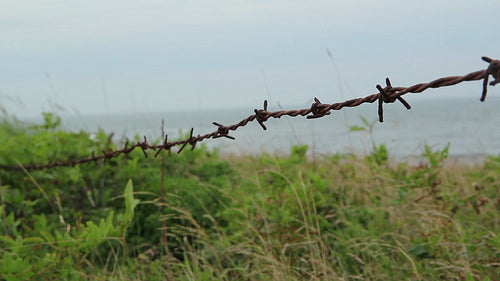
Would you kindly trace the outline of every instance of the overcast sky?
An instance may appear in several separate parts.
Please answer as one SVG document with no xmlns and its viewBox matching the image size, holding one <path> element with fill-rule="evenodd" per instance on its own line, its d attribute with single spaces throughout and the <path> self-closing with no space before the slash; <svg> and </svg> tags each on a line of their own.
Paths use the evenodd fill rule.
<svg viewBox="0 0 500 281">
<path fill-rule="evenodd" d="M 270 100 L 270 109 L 277 109 L 278 103 L 284 106 L 310 106 L 313 96 L 329 103 L 376 93 L 375 86 L 389 76 L 396 87 L 429 81 L 442 76 L 461 75 L 488 67 L 479 57 L 500 58 L 499 16 L 500 1 L 466 1 L 450 0 L 392 1 L 388 0 L 370 1 L 259 1 L 196 1 L 122 0 L 118 1 L 2 0 L 0 11 L 0 105 L 18 116 L 38 115 L 43 111 L 57 111 L 63 114 L 84 114 L 134 112 L 154 112 L 208 108 L 260 107 L 264 99 Z M 470 82 L 447 89 L 432 90 L 427 96 L 467 96 L 478 100 L 482 82 Z M 327 48 L 332 52 L 334 62 L 327 55 Z M 492 94 L 500 89 L 491 88 Z"/>
</svg>

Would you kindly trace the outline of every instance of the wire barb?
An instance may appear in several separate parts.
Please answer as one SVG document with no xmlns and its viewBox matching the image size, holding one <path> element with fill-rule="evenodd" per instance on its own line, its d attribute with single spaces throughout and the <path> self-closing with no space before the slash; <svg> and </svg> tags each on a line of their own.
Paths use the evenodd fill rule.
<svg viewBox="0 0 500 281">
<path fill-rule="evenodd" d="M 193 132 L 194 128 L 191 128 L 189 138 L 183 141 L 183 145 L 181 147 L 178 151 L 177 154 L 181 153 L 183 149 L 184 149 L 187 144 L 192 142 L 193 134 Z"/>
<path fill-rule="evenodd" d="M 401 102 L 408 110 L 412 108 L 411 107 L 408 102 L 398 95 L 394 88 L 392 86 L 389 78 L 386 78 L 386 87 L 382 88 L 379 84 L 375 86 L 379 90 L 378 103 L 378 108 L 379 122 L 383 123 L 383 103 L 393 103 L 397 100 Z"/>
<path fill-rule="evenodd" d="M 166 134 L 164 134 L 163 140 L 163 144 L 159 146 L 159 148 L 157 152 L 155 153 L 154 157 L 156 158 L 158 156 L 160 152 L 164 150 L 168 150 L 168 155 L 170 156 L 171 151 L 170 147 L 171 148 L 170 144 L 168 142 L 168 135 Z M 164 133 L 162 127 L 162 134 Z"/>
<path fill-rule="evenodd" d="M 326 115 L 330 115 L 330 109 L 328 108 L 328 104 L 322 104 L 319 100 L 319 99 L 315 97 L 314 99 L 314 103 L 312 104 L 310 110 L 313 115 L 311 115 L 307 116 L 307 119 L 314 119 L 323 117 Z"/>
<path fill-rule="evenodd" d="M 493 76 L 494 80 L 489 83 L 489 85 L 493 86 L 500 82 L 500 60 L 494 60 L 488 57 L 484 56 L 483 55 L 482 60 L 489 63 L 489 65 L 485 72 L 484 76 L 482 96 L 481 95 L 480 101 L 484 102 L 486 98 L 489 75 Z"/>
<path fill-rule="evenodd" d="M 215 139 L 216 138 L 225 137 L 230 139 L 235 140 L 235 138 L 231 136 L 228 135 L 229 131 L 229 127 L 224 126 L 216 122 L 212 122 L 213 125 L 218 126 L 218 128 L 216 134 L 213 138 Z"/>
<path fill-rule="evenodd" d="M 259 124 L 260 124 L 263 129 L 263 130 L 267 130 L 267 128 L 264 124 L 265 121 L 267 120 L 269 115 L 265 115 L 267 112 L 268 114 L 267 107 L 268 103 L 267 100 L 264 100 L 264 103 L 263 110 L 254 109 L 255 117 L 255 118 Z"/>
</svg>

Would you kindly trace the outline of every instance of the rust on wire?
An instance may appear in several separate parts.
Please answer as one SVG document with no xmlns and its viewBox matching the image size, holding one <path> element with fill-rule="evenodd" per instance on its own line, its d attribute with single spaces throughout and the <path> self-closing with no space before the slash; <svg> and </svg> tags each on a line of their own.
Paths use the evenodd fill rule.
<svg viewBox="0 0 500 281">
<path fill-rule="evenodd" d="M 230 139 L 235 140 L 235 138 L 231 136 L 227 135 L 229 134 L 229 129 L 231 128 L 222 125 L 216 122 L 212 122 L 212 124 L 218 126 L 217 135 L 212 138 L 216 139 L 215 138 L 225 137 Z"/>
<path fill-rule="evenodd" d="M 314 102 L 310 108 L 312 115 L 307 116 L 307 119 L 314 119 L 323 117 L 330 114 L 330 110 L 328 108 L 328 104 L 322 104 L 319 100 L 319 99 L 315 97 L 314 100 Z"/>
<path fill-rule="evenodd" d="M 255 114 L 255 118 L 259 124 L 260 124 L 263 129 L 263 130 L 267 130 L 267 128 L 264 124 L 264 123 L 269 117 L 269 115 L 267 115 L 267 107 L 268 103 L 267 100 L 264 100 L 264 109 L 262 110 L 254 109 Z"/>
<path fill-rule="evenodd" d="M 395 91 L 391 84 L 390 79 L 386 77 L 386 86 L 387 87 L 383 88 L 379 85 L 376 85 L 376 88 L 379 90 L 378 107 L 379 122 L 383 122 L 383 103 L 393 103 L 397 100 L 401 102 L 408 110 L 412 108 L 411 107 L 407 101 L 405 100 L 400 96 L 391 96 Z"/>
<path fill-rule="evenodd" d="M 492 75 L 495 79 L 488 84 L 492 86 L 493 86 L 500 82 L 500 60 L 494 60 L 488 57 L 483 56 L 482 59 L 483 60 L 489 63 L 489 65 L 485 72 L 484 76 L 483 85 L 483 90 L 482 95 L 480 100 L 483 101 L 486 99 L 488 81 L 489 79 L 489 75 Z"/>
<path fill-rule="evenodd" d="M 0 169 L 9 170 L 27 170 L 44 169 L 57 167 L 72 166 L 114 158 L 123 155 L 124 159 L 130 153 L 137 148 L 141 149 L 146 157 L 148 157 L 147 151 L 150 150 L 156 151 L 155 157 L 163 150 L 167 150 L 170 156 L 172 147 L 180 145 L 180 149 L 176 152 L 181 153 L 188 143 L 193 151 L 197 143 L 210 138 L 214 139 L 222 137 L 228 138 L 234 141 L 235 138 L 229 135 L 229 131 L 234 131 L 241 127 L 245 126 L 250 122 L 256 120 L 263 129 L 267 131 L 267 127 L 263 124 L 270 118 L 279 118 L 283 116 L 307 116 L 307 119 L 311 119 L 320 118 L 330 114 L 332 110 L 339 110 L 345 107 L 355 107 L 365 103 L 373 103 L 378 101 L 378 109 L 379 121 L 383 123 L 383 103 L 393 103 L 397 100 L 403 104 L 408 110 L 412 107 L 401 97 L 408 93 L 420 93 L 430 88 L 437 88 L 455 85 L 465 81 L 470 81 L 483 80 L 483 85 L 482 94 L 480 100 L 485 101 L 488 85 L 493 86 L 500 83 L 500 61 L 492 59 L 488 57 L 482 57 L 482 59 L 489 64 L 488 69 L 472 72 L 463 76 L 452 76 L 440 78 L 427 83 L 422 83 L 407 87 L 393 87 L 388 77 L 386 80 L 386 88 L 379 85 L 375 86 L 379 92 L 365 97 L 347 100 L 343 102 L 330 104 L 321 103 L 316 97 L 310 108 L 294 110 L 268 111 L 268 103 L 265 99 L 263 109 L 254 109 L 255 114 L 251 115 L 235 124 L 227 126 L 215 122 L 211 123 L 217 127 L 217 130 L 213 132 L 202 135 L 193 136 L 193 127 L 190 131 L 189 138 L 172 142 L 168 142 L 167 135 L 163 136 L 163 143 L 158 145 L 153 145 L 148 143 L 145 136 L 143 142 L 139 142 L 129 147 L 128 140 L 123 148 L 108 152 L 103 151 L 101 155 L 96 155 L 93 151 L 91 156 L 63 161 L 57 161 L 46 164 L 38 164 L 34 163 L 25 165 L 10 166 L 6 165 L 0 165 Z M 493 76 L 494 80 L 488 84 L 489 76 Z"/>
</svg>

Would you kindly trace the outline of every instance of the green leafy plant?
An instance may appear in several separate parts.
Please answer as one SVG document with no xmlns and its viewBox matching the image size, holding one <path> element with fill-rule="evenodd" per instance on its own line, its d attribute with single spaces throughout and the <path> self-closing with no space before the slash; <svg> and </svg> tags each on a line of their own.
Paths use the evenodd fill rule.
<svg viewBox="0 0 500 281">
<path fill-rule="evenodd" d="M 498 187 L 500 183 L 500 157 L 490 157 L 483 166 L 445 166 L 449 146 L 437 149 L 426 146 L 421 164 L 388 163 L 386 146 L 373 144 L 373 150 L 365 157 L 343 154 L 307 159 L 307 146 L 294 146 L 289 155 L 223 156 L 202 146 L 165 157 L 165 169 L 161 169 L 161 158 L 144 157 L 142 151 L 134 151 L 127 156 L 79 166 L 31 171 L 8 171 L 0 169 L 0 279 L 5 280 L 258 280 L 391 280 L 500 280 L 499 274 L 494 266 L 500 257 Z M 45 126 L 34 126 L 8 122 L 0 126 L 0 164 L 11 165 L 87 156 L 94 151 L 110 150 L 120 145 L 102 131 L 94 135 L 84 132 L 73 133 L 62 130 L 49 120 Z M 373 123 L 362 121 L 367 132 L 373 131 Z"/>
<path fill-rule="evenodd" d="M 26 280 L 34 277 L 39 278 L 75 278 L 75 272 L 84 271 L 85 263 L 97 261 L 92 256 L 96 254 L 105 242 L 110 242 L 112 246 L 114 240 L 122 240 L 123 253 L 126 247 L 125 240 L 128 228 L 134 218 L 134 209 L 140 201 L 134 198 L 132 181 L 128 181 L 124 192 L 125 210 L 115 221 L 114 211 L 110 211 L 108 217 L 100 219 L 97 224 L 92 221 L 80 222 L 73 227 L 69 224 L 64 228 L 55 228 L 49 225 L 45 215 L 36 216 L 30 236 L 23 236 L 21 231 L 16 230 L 20 227 L 19 221 L 14 221 L 13 212 L 3 219 L 0 222 L 8 228 L 12 227 L 13 231 L 3 232 L 0 236 L 0 244 L 4 251 L 0 253 L 0 264 L 4 265 L 0 269 L 0 276 L 7 280 Z"/>
<path fill-rule="evenodd" d="M 377 121 L 373 121 L 370 123 L 364 116 L 360 116 L 363 124 L 362 126 L 358 125 L 354 125 L 350 127 L 350 132 L 356 132 L 365 131 L 369 134 L 372 147 L 372 151 L 370 153 L 367 157 L 367 159 L 377 165 L 381 165 L 386 164 L 389 158 L 387 149 L 385 144 L 378 145 L 375 141 L 373 134 L 374 127 Z"/>
</svg>

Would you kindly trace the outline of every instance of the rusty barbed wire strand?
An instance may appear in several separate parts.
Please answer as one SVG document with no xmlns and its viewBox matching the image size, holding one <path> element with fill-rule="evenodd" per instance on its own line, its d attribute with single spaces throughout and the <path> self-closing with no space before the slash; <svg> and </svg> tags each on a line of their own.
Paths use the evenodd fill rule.
<svg viewBox="0 0 500 281">
<path fill-rule="evenodd" d="M 383 103 L 394 103 L 396 100 L 403 104 L 407 109 L 411 109 L 410 104 L 403 99 L 402 96 L 409 93 L 420 93 L 430 88 L 437 88 L 455 85 L 467 81 L 483 80 L 483 87 L 480 100 L 485 102 L 488 84 L 493 86 L 500 82 L 500 60 L 494 60 L 488 57 L 482 57 L 482 59 L 489 64 L 488 69 L 472 72 L 463 76 L 452 76 L 440 78 L 427 83 L 422 83 L 407 87 L 393 87 L 389 78 L 386 78 L 386 87 L 376 85 L 376 89 L 380 92 L 365 97 L 352 99 L 337 103 L 329 104 L 321 103 L 316 97 L 310 108 L 293 110 L 268 111 L 268 105 L 267 100 L 264 101 L 263 109 L 254 109 L 254 114 L 233 125 L 225 126 L 216 122 L 211 123 L 217 127 L 216 131 L 202 135 L 193 135 L 194 128 L 191 128 L 188 139 L 186 139 L 169 142 L 166 134 L 163 138 L 163 144 L 153 145 L 148 143 L 145 136 L 143 142 L 138 142 L 129 146 L 128 140 L 122 149 L 107 152 L 103 151 L 101 155 L 96 156 L 94 151 L 90 156 L 77 159 L 71 159 L 44 164 L 32 164 L 14 166 L 0 165 L 0 169 L 9 170 L 30 170 L 45 169 L 57 167 L 74 166 L 86 163 L 115 158 L 121 155 L 125 158 L 130 153 L 137 148 L 141 149 L 146 157 L 148 157 L 147 151 L 150 150 L 156 151 L 154 158 L 163 150 L 168 151 L 169 157 L 174 146 L 181 146 L 177 152 L 180 154 L 189 143 L 193 151 L 197 143 L 210 138 L 214 139 L 222 137 L 228 138 L 234 141 L 235 138 L 229 135 L 230 131 L 234 131 L 256 120 L 263 129 L 267 131 L 267 127 L 263 124 L 270 118 L 279 118 L 286 115 L 291 117 L 302 116 L 307 116 L 307 119 L 311 119 L 320 118 L 331 114 L 331 110 L 339 110 L 345 107 L 355 107 L 365 103 L 373 103 L 378 101 L 378 108 L 379 122 L 383 122 Z M 490 74 L 495 79 L 488 83 Z"/>
</svg>

